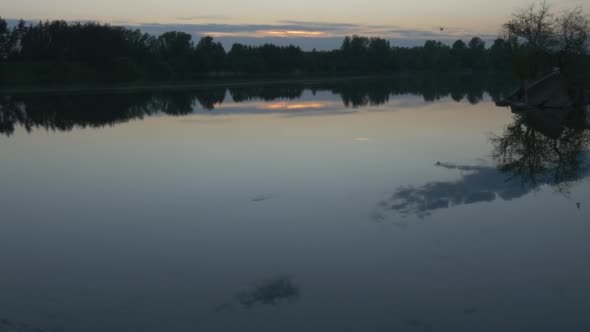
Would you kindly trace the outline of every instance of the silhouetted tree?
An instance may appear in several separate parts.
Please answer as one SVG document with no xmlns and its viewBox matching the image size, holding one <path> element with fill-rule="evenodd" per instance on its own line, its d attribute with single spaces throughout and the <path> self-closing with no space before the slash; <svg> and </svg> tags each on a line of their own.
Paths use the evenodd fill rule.
<svg viewBox="0 0 590 332">
<path fill-rule="evenodd" d="M 465 67 L 468 65 L 467 60 L 467 56 L 468 52 L 467 49 L 467 45 L 462 40 L 458 40 L 453 43 L 451 51 L 453 58 L 454 63 L 459 67 Z"/>
<path fill-rule="evenodd" d="M 382 73 L 408 71 L 489 70 L 502 71 L 513 67 L 522 71 L 524 78 L 530 71 L 530 47 L 514 40 L 497 39 L 489 50 L 480 38 L 474 37 L 467 46 L 463 41 L 457 41 L 450 47 L 438 41 L 426 41 L 423 46 L 408 48 L 391 46 L 387 40 L 374 37 L 346 36 L 338 50 L 305 52 L 295 46 L 279 46 L 268 44 L 257 46 L 234 44 L 227 54 L 221 44 L 209 36 L 202 37 L 195 45 L 190 34 L 174 31 L 155 36 L 136 30 L 96 23 L 70 23 L 63 21 L 49 21 L 27 24 L 21 20 L 18 25 L 10 28 L 4 20 L 0 20 L 0 57 L 3 62 L 0 83 L 23 84 L 27 83 L 122 82 L 142 80 L 159 80 L 190 79 L 223 73 L 256 75 L 314 73 Z M 560 22 L 563 31 L 578 31 L 582 37 L 583 22 L 577 19 L 577 11 Z M 578 42 L 566 41 L 563 49 L 575 49 Z M 586 57 L 577 57 L 577 64 L 588 62 Z"/>
<path fill-rule="evenodd" d="M 167 32 L 158 37 L 156 49 L 157 47 L 158 56 L 164 59 L 170 66 L 173 72 L 174 77 L 181 78 L 186 78 L 190 75 L 191 69 L 191 57 L 193 52 L 192 37 L 191 35 L 186 33 L 173 31 L 174 32 Z"/>
<path fill-rule="evenodd" d="M 225 60 L 226 54 L 225 50 L 222 45 L 218 42 L 214 42 L 213 38 L 209 36 L 204 36 L 199 42 L 196 47 L 195 52 L 196 56 L 196 60 L 198 64 L 198 71 L 202 73 L 212 72 L 218 72 L 223 70 L 225 65 Z"/>
<path fill-rule="evenodd" d="M 526 76 L 522 78 L 533 78 L 554 66 L 559 66 L 564 70 L 571 57 L 586 54 L 588 38 L 590 34 L 590 22 L 580 7 L 565 11 L 560 15 L 555 15 L 547 3 L 541 2 L 530 6 L 515 13 L 511 19 L 503 25 L 505 39 L 510 42 L 513 55 L 516 59 L 515 64 L 522 67 L 526 66 L 526 69 L 519 69 L 520 74 Z"/>
<path fill-rule="evenodd" d="M 442 44 L 441 42 L 429 40 L 430 41 L 426 41 L 422 50 L 422 64 L 426 69 L 436 68 L 440 70 L 447 70 L 453 67 L 451 52 L 450 48 L 446 45 Z"/>
<path fill-rule="evenodd" d="M 355 35 L 351 37 L 345 37 L 340 49 L 343 59 L 343 65 L 347 68 L 352 71 L 366 71 L 368 68 L 368 50 L 370 43 L 370 38 Z"/>
<path fill-rule="evenodd" d="M 474 69 L 481 69 L 485 68 L 486 64 L 486 53 L 485 42 L 478 37 L 474 37 L 468 42 L 467 63 L 467 67 Z"/>
<path fill-rule="evenodd" d="M 9 45 L 10 35 L 7 22 L 1 17 L 0 18 L 0 60 L 4 60 L 8 57 L 9 49 Z"/>
<path fill-rule="evenodd" d="M 489 63 L 492 69 L 499 71 L 509 70 L 509 68 L 511 51 L 509 42 L 508 44 L 504 39 L 499 38 L 495 40 L 488 53 L 489 55 Z"/>
<path fill-rule="evenodd" d="M 258 72 L 262 70 L 262 65 L 258 56 L 257 55 L 257 50 L 250 46 L 239 44 L 234 44 L 231 49 L 228 53 L 228 64 L 229 70 L 235 73 L 248 73 L 250 74 Z"/>
</svg>

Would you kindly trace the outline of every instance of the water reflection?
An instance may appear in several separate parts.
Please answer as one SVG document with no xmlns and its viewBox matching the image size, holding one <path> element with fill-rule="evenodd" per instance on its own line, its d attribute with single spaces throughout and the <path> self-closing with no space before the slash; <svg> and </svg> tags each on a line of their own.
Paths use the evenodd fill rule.
<svg viewBox="0 0 590 332">
<path fill-rule="evenodd" d="M 194 98 L 196 98 L 203 109 L 208 110 L 214 110 L 217 105 L 221 105 L 224 101 L 226 94 L 226 88 L 218 88 L 216 89 L 194 92 Z M 186 93 L 187 98 L 191 98 L 192 93 Z M 187 114 L 193 111 L 192 107 L 191 110 L 184 114 Z M 170 113 L 164 112 L 168 114 Z"/>
<path fill-rule="evenodd" d="M 590 154 L 587 150 L 590 145 L 590 131 L 584 119 L 584 113 L 579 110 L 537 110 L 525 113 L 516 113 L 512 124 L 508 125 L 500 136 L 494 136 L 490 138 L 493 148 L 492 156 L 497 166 L 462 165 L 438 162 L 433 166 L 459 172 L 461 179 L 454 181 L 439 181 L 427 183 L 421 186 L 406 186 L 398 188 L 390 197 L 379 203 L 379 208 L 386 211 L 391 210 L 403 216 L 415 215 L 419 217 L 428 216 L 434 211 L 462 205 L 493 201 L 497 199 L 510 200 L 521 197 L 546 184 L 561 192 L 565 192 L 578 181 L 588 176 L 588 161 Z"/>
<path fill-rule="evenodd" d="M 565 190 L 573 182 L 579 179 L 585 170 L 587 156 L 585 152 L 590 143 L 590 131 L 582 127 L 585 123 L 569 117 L 569 121 L 556 121 L 556 112 L 540 111 L 516 115 L 514 123 L 506 127 L 502 135 L 491 138 L 494 148 L 492 155 L 498 163 L 498 169 L 502 172 L 533 186 L 543 182 Z"/>
<path fill-rule="evenodd" d="M 293 281 L 292 277 L 286 276 L 280 276 L 255 284 L 252 288 L 242 292 L 238 293 L 236 297 L 240 304 L 245 307 L 250 307 L 254 305 L 276 305 L 284 301 L 297 299 L 299 297 L 300 293 L 299 287 Z"/>
<path fill-rule="evenodd" d="M 300 110 L 321 109 L 325 109 L 329 106 L 329 102 L 313 102 L 297 102 L 293 103 L 289 102 L 282 102 L 272 103 L 262 106 L 263 109 L 272 110 Z"/>
<path fill-rule="evenodd" d="M 234 312 L 239 308 L 249 309 L 255 306 L 276 306 L 288 302 L 296 301 L 300 295 L 300 287 L 294 281 L 292 276 L 286 276 L 280 275 L 269 279 L 262 280 L 252 284 L 250 287 L 237 293 L 234 298 L 220 304 L 214 307 L 213 311 L 217 313 L 226 312 Z"/>
<path fill-rule="evenodd" d="M 389 102 L 392 97 L 403 95 L 421 95 L 425 101 L 434 101 L 447 96 L 458 102 L 465 99 L 472 103 L 478 103 L 483 97 L 484 93 L 488 93 L 494 100 L 499 100 L 508 94 L 512 85 L 503 77 L 445 76 L 429 77 L 413 76 L 384 79 L 350 80 L 338 82 L 286 85 L 241 86 L 228 88 L 221 87 L 194 91 L 179 91 L 144 93 L 85 95 L 0 95 L 0 134 L 11 135 L 17 126 L 21 126 L 29 132 L 35 129 L 42 129 L 56 131 L 69 131 L 75 128 L 94 128 L 108 126 L 160 113 L 171 115 L 184 115 L 202 111 L 212 113 L 226 103 L 229 94 L 234 103 L 243 103 L 257 100 L 268 101 L 282 101 L 260 107 L 248 105 L 248 112 L 273 111 L 309 111 L 335 110 L 332 106 L 335 100 L 302 100 L 305 91 L 309 91 L 314 95 L 320 92 L 327 92 L 333 98 L 339 98 L 345 107 L 354 108 L 381 105 Z"/>
<path fill-rule="evenodd" d="M 36 328 L 30 326 L 26 324 L 10 321 L 6 319 L 0 319 L 0 331 L 13 332 L 42 332 L 43 330 Z"/>
<path fill-rule="evenodd" d="M 415 215 L 422 217 L 428 216 L 434 211 L 460 205 L 494 201 L 498 198 L 508 200 L 524 196 L 534 188 L 527 186 L 523 186 L 517 181 L 506 181 L 506 176 L 500 172 L 495 167 L 483 166 L 459 165 L 442 163 L 436 167 L 460 171 L 461 177 L 458 181 L 443 181 L 431 182 L 418 187 L 410 186 L 404 186 L 399 188 L 387 199 L 380 202 L 379 207 L 384 210 L 391 210 L 404 216 Z"/>
<path fill-rule="evenodd" d="M 274 85 L 250 86 L 232 87 L 228 89 L 232 97 L 235 102 L 243 102 L 255 100 L 273 101 L 279 99 L 284 99 L 291 100 L 301 98 L 305 87 L 304 85 L 299 84 L 297 85 Z"/>
</svg>

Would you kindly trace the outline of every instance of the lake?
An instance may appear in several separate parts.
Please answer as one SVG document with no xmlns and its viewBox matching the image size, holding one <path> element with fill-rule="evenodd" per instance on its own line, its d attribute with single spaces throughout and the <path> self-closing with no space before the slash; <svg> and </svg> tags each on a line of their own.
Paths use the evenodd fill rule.
<svg viewBox="0 0 590 332">
<path fill-rule="evenodd" d="M 133 93 L 50 95 L 0 95 L 0 332 L 11 331 L 586 331 L 590 330 L 590 186 L 588 165 L 590 130 L 574 118 L 561 119 L 513 114 L 510 109 L 496 107 L 494 101 L 511 92 L 514 85 L 491 79 L 464 77 L 453 79 L 343 80 L 309 84 L 246 84 L 225 88 Z"/>
</svg>

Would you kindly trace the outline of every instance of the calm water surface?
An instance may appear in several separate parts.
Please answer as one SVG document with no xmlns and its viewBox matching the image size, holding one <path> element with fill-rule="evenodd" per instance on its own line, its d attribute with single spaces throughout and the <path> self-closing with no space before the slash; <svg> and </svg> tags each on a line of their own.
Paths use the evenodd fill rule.
<svg viewBox="0 0 590 332">
<path fill-rule="evenodd" d="M 509 88 L 412 85 L 408 83 L 360 82 L 348 85 L 249 87 L 172 93 L 56 96 L 0 96 L 0 331 L 211 331 L 590 331 L 590 184 L 587 165 L 588 130 L 516 115 L 492 102 Z"/>
</svg>

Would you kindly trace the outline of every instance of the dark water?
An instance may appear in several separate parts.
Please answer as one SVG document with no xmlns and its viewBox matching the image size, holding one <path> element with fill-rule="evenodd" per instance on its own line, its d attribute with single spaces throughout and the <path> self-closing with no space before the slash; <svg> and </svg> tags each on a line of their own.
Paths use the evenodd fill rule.
<svg viewBox="0 0 590 332">
<path fill-rule="evenodd" d="M 249 86 L 226 89 L 128 94 L 53 96 L 0 96 L 0 331 L 338 331 L 590 331 L 590 186 L 588 166 L 590 135 L 585 122 L 577 117 L 519 116 L 492 103 L 510 91 L 512 84 L 464 78 L 439 84 L 417 80 L 343 82 L 309 86 Z"/>
</svg>

